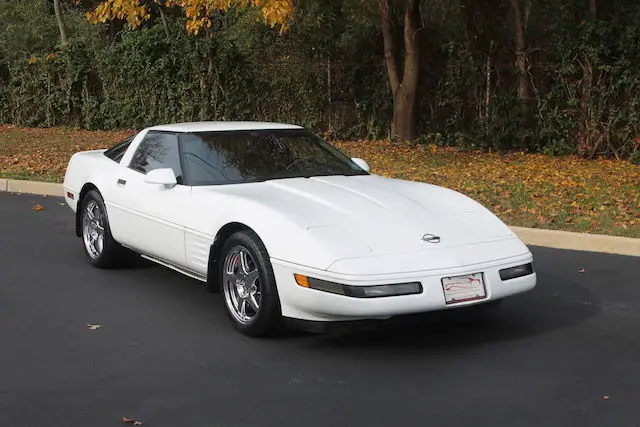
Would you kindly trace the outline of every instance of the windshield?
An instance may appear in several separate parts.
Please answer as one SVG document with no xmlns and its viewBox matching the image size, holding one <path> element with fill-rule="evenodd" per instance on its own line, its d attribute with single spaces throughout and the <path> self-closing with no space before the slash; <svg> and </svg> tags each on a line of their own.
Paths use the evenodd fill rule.
<svg viewBox="0 0 640 427">
<path fill-rule="evenodd" d="M 369 174 L 341 152 L 311 132 L 301 129 L 299 130 L 268 130 L 188 133 L 181 135 L 181 148 L 185 177 L 188 184 L 193 186 L 244 183 L 286 178 L 338 175 L 365 175 Z"/>
</svg>

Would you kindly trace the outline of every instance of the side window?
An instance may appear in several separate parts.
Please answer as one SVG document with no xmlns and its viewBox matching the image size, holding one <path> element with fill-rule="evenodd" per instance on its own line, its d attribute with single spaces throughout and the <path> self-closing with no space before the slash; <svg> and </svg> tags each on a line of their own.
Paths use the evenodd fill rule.
<svg viewBox="0 0 640 427">
<path fill-rule="evenodd" d="M 104 155 L 109 158 L 116 162 L 120 162 L 120 161 L 124 155 L 134 138 L 134 136 L 132 136 L 117 144 L 104 152 Z"/>
<path fill-rule="evenodd" d="M 133 156 L 129 166 L 132 169 L 145 174 L 150 171 L 163 168 L 169 168 L 173 169 L 177 179 L 178 184 L 183 184 L 182 169 L 181 169 L 177 135 L 163 132 L 156 132 L 150 131 L 141 142 Z"/>
</svg>

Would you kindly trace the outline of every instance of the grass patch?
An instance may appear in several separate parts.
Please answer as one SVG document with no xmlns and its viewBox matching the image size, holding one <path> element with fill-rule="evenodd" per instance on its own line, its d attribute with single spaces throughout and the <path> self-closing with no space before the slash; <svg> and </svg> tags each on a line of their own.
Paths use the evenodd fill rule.
<svg viewBox="0 0 640 427">
<path fill-rule="evenodd" d="M 640 167 L 625 161 L 602 159 L 589 161 L 574 156 L 552 157 L 536 154 L 511 153 L 503 155 L 492 153 L 466 152 L 423 145 L 417 146 L 397 146 L 387 141 L 336 141 L 335 145 L 353 157 L 363 157 L 372 167 L 373 172 L 384 176 L 425 182 L 457 190 L 482 203 L 510 225 L 616 235 L 640 238 Z M 5 178 L 61 182 L 70 156 L 78 151 L 108 147 L 134 133 L 134 131 L 95 132 L 65 128 L 35 129 L 0 126 L 0 177 Z"/>
<path fill-rule="evenodd" d="M 537 154 L 511 153 L 507 154 L 468 152 L 423 145 L 419 146 L 397 146 L 387 141 L 334 142 L 334 144 L 352 156 L 365 158 L 370 164 L 374 172 L 387 177 L 397 177 L 444 186 L 461 192 L 482 203 L 510 225 L 636 237 L 640 237 L 640 167 L 629 162 L 608 159 L 586 160 L 575 156 L 553 157 Z"/>
</svg>

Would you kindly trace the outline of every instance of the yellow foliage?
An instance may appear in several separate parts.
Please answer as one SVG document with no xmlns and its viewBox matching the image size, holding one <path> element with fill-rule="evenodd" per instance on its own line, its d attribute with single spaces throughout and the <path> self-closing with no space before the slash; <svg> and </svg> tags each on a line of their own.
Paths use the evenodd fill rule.
<svg viewBox="0 0 640 427">
<path fill-rule="evenodd" d="M 287 30 L 289 22 L 293 16 L 294 12 L 293 0 L 154 0 L 159 4 L 165 7 L 179 7 L 187 18 L 186 28 L 189 33 L 198 34 L 201 29 L 211 27 L 211 15 L 217 11 L 226 11 L 233 7 L 244 9 L 249 8 L 256 8 L 261 11 L 264 22 L 273 27 L 279 27 L 281 33 Z M 126 20 L 131 28 L 137 28 L 145 20 L 149 19 L 150 14 L 144 0 L 105 0 L 92 11 L 86 14 L 88 19 L 95 24 L 117 19 Z"/>
</svg>

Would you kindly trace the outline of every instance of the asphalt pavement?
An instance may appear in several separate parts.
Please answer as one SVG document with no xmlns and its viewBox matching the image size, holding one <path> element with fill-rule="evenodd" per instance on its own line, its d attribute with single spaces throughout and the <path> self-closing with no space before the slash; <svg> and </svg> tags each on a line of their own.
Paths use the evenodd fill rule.
<svg viewBox="0 0 640 427">
<path fill-rule="evenodd" d="M 251 339 L 235 332 L 226 317 L 220 295 L 208 294 L 201 284 L 170 270 L 143 262 L 123 270 L 105 271 L 92 268 L 85 259 L 79 239 L 74 236 L 73 214 L 58 198 L 0 193 L 0 427 L 119 426 L 123 416 L 143 422 L 143 426 L 233 427 L 518 426 L 640 426 L 640 258 L 533 248 L 539 283 L 535 291 L 506 300 L 499 313 L 482 319 L 457 312 L 430 314 L 399 322 L 387 322 L 375 330 L 325 335 L 294 333 L 274 339 Z M 45 210 L 32 211 L 33 204 L 40 204 Z M 92 331 L 87 325 L 102 325 Z"/>
</svg>

